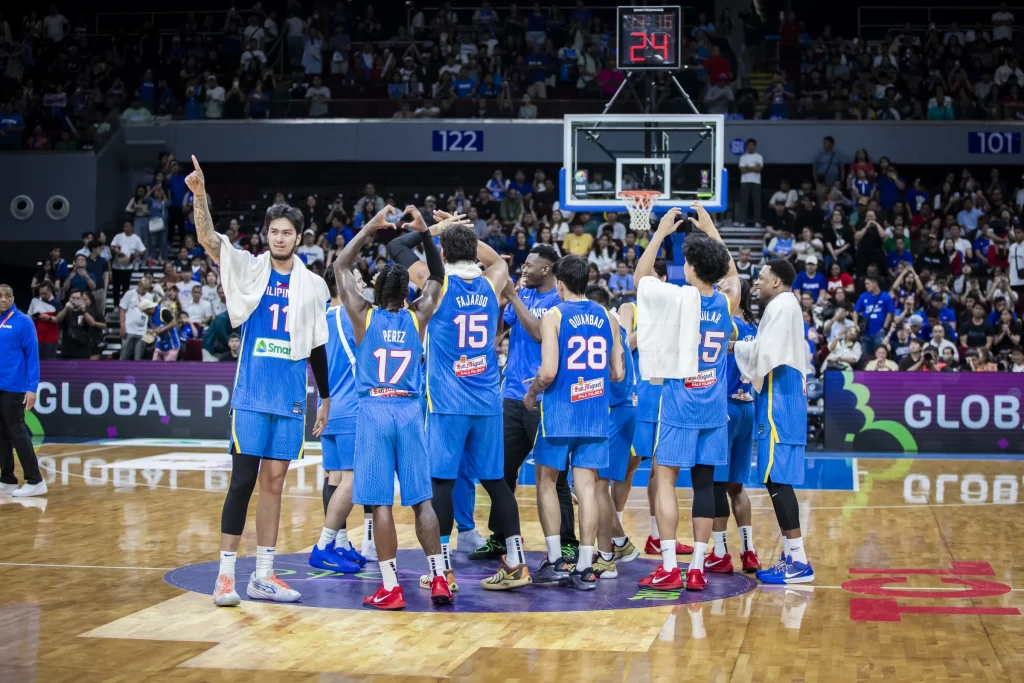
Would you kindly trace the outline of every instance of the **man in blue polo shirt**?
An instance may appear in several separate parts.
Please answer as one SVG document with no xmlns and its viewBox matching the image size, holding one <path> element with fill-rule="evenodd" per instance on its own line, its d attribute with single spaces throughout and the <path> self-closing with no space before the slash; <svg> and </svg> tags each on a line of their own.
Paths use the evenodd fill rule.
<svg viewBox="0 0 1024 683">
<path fill-rule="evenodd" d="M 827 290 L 827 281 L 824 275 L 817 271 L 818 263 L 817 257 L 812 255 L 805 260 L 805 270 L 797 275 L 791 290 L 799 297 L 801 292 L 806 292 L 811 295 L 815 303 L 819 302 L 819 298 L 822 292 Z"/>
<path fill-rule="evenodd" d="M 912 267 L 914 263 L 914 258 L 912 253 L 906 249 L 905 237 L 901 236 L 894 237 L 895 250 L 886 255 L 886 263 L 890 276 L 894 278 L 898 275 L 899 266 L 900 262 L 905 262 Z"/>
<path fill-rule="evenodd" d="M 863 354 L 872 355 L 876 347 L 880 345 L 893 317 L 895 307 L 890 295 L 880 289 L 878 278 L 868 275 L 864 277 L 865 291 L 858 299 L 854 309 L 854 321 L 856 325 L 865 322 L 860 340 Z"/>
<path fill-rule="evenodd" d="M 0 284 L 0 493 L 21 497 L 47 494 L 47 487 L 41 476 L 30 433 L 25 423 L 24 412 L 34 407 L 40 377 L 36 331 L 32 319 L 15 308 L 13 289 L 5 284 Z M 19 488 L 14 466 L 14 450 L 21 464 L 26 484 Z"/>
</svg>

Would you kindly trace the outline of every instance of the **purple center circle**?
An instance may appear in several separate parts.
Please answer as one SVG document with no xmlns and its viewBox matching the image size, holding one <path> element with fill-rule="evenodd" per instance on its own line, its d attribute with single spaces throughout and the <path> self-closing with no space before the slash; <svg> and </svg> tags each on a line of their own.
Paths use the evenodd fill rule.
<svg viewBox="0 0 1024 683">
<path fill-rule="evenodd" d="M 459 588 L 452 606 L 439 607 L 431 604 L 429 591 L 418 587 L 419 576 L 427 572 L 427 560 L 422 550 L 400 549 L 398 553 L 399 578 L 407 605 L 405 611 L 424 612 L 450 611 L 459 612 L 562 612 L 642 608 L 704 602 L 738 596 L 753 590 L 758 582 L 744 574 L 708 574 L 709 584 L 705 591 L 694 592 L 682 590 L 661 591 L 638 586 L 638 580 L 652 573 L 659 560 L 639 558 L 629 563 L 617 562 L 618 578 L 600 579 L 594 591 L 579 591 L 553 584 L 534 584 L 510 591 L 484 591 L 479 582 L 495 572 L 498 564 L 492 561 L 476 562 L 468 560 L 464 554 L 452 553 Z M 302 594 L 301 606 L 337 609 L 363 609 L 362 600 L 376 591 L 382 581 L 376 562 L 369 562 L 361 572 L 354 574 L 340 574 L 310 567 L 307 553 L 279 555 L 274 564 L 279 577 Z M 218 561 L 175 568 L 164 576 L 166 583 L 184 590 L 212 595 L 219 567 Z M 255 558 L 238 558 L 236 569 L 236 589 L 243 600 L 248 600 L 245 589 L 250 574 L 255 568 Z M 526 552 L 530 568 L 538 567 L 544 558 L 543 552 Z"/>
</svg>

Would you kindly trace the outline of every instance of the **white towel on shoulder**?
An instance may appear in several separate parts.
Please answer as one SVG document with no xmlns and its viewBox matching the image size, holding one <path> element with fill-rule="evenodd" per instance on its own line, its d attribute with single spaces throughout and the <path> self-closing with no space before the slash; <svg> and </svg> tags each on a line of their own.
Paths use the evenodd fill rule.
<svg viewBox="0 0 1024 683">
<path fill-rule="evenodd" d="M 776 367 L 789 366 L 803 374 L 807 373 L 807 346 L 804 336 L 804 323 L 799 303 L 793 292 L 782 292 L 767 305 L 754 341 L 736 341 L 734 347 L 734 355 L 738 368 L 743 376 L 749 377 L 755 390 L 761 393 L 765 377 Z"/>
<path fill-rule="evenodd" d="M 648 276 L 639 280 L 637 294 L 637 346 L 639 350 L 640 372 L 643 379 L 648 380 L 660 378 L 681 379 L 698 374 L 698 353 L 700 338 L 700 321 L 701 297 L 696 287 L 688 286 L 681 287 L 660 281 L 657 277 Z"/>
<path fill-rule="evenodd" d="M 289 287 L 288 325 L 290 338 L 290 359 L 303 360 L 308 358 L 312 349 L 328 342 L 328 330 L 326 308 L 331 296 L 326 284 L 321 277 L 308 270 L 299 258 L 293 255 L 293 265 Z M 259 304 L 270 280 L 272 271 L 269 252 L 254 258 L 249 252 L 234 248 L 224 234 L 216 234 L 221 241 L 220 264 L 221 277 L 229 316 L 233 327 L 239 327 L 248 319 Z"/>
</svg>

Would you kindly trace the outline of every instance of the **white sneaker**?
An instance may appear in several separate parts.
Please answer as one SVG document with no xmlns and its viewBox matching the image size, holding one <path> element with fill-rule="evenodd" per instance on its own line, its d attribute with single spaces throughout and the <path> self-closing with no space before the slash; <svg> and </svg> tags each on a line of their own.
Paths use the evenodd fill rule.
<svg viewBox="0 0 1024 683">
<path fill-rule="evenodd" d="M 25 484 L 11 493 L 12 496 L 19 497 L 27 497 L 45 495 L 48 491 L 45 481 L 42 481 L 37 484 Z"/>
<path fill-rule="evenodd" d="M 378 561 L 378 557 L 376 551 L 375 545 L 372 541 L 368 543 L 364 542 L 359 553 L 369 561 Z"/>
<path fill-rule="evenodd" d="M 464 553 L 470 553 L 485 545 L 486 541 L 475 528 L 464 532 L 460 531 L 457 536 L 457 552 Z"/>
<path fill-rule="evenodd" d="M 12 484 L 4 483 L 0 482 L 0 494 L 11 494 L 19 488 L 17 484 Z"/>
<path fill-rule="evenodd" d="M 267 578 L 258 579 L 253 571 L 247 587 L 247 595 L 251 598 L 287 603 L 296 602 L 301 599 L 301 594 L 290 587 L 283 581 L 275 575 Z"/>
<path fill-rule="evenodd" d="M 222 574 L 218 576 L 213 595 L 215 606 L 238 606 L 240 603 L 240 598 L 235 589 L 235 581 L 227 575 Z"/>
</svg>

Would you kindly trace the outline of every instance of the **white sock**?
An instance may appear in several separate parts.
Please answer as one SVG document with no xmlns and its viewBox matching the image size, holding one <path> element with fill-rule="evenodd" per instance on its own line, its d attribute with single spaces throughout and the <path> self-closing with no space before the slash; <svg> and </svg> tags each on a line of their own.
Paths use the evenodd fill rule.
<svg viewBox="0 0 1024 683">
<path fill-rule="evenodd" d="M 799 562 L 804 564 L 808 563 L 801 537 L 789 539 L 789 554 L 791 557 L 793 562 Z"/>
<path fill-rule="evenodd" d="M 661 541 L 662 566 L 665 571 L 670 571 L 678 566 L 676 554 L 676 540 L 674 539 Z"/>
<path fill-rule="evenodd" d="M 728 553 L 726 539 L 727 531 L 713 531 L 712 533 L 714 548 L 713 553 L 719 557 L 723 557 Z"/>
<path fill-rule="evenodd" d="M 790 540 L 784 536 L 783 539 L 784 551 L 783 553 L 787 558 L 790 554 Z"/>
<path fill-rule="evenodd" d="M 689 565 L 690 570 L 696 569 L 702 571 L 704 570 L 704 560 L 706 555 L 707 547 L 706 543 L 695 542 L 691 561 Z"/>
<path fill-rule="evenodd" d="M 446 565 L 445 566 L 444 554 L 428 555 L 427 557 L 431 578 L 442 575 Z"/>
<path fill-rule="evenodd" d="M 450 545 L 450 536 L 441 536 L 441 547 L 442 551 L 441 555 L 443 560 L 443 569 L 452 569 Z"/>
<path fill-rule="evenodd" d="M 621 524 L 623 516 L 623 512 L 621 511 L 617 511 L 616 514 L 619 522 L 621 526 Z"/>
<path fill-rule="evenodd" d="M 612 541 L 615 547 L 621 547 L 625 545 L 628 541 L 628 537 L 624 536 L 622 537 L 612 537 Z"/>
<path fill-rule="evenodd" d="M 545 536 L 545 543 L 547 551 L 548 561 L 554 563 L 562 556 L 560 538 L 559 534 L 554 536 Z"/>
<path fill-rule="evenodd" d="M 382 561 L 378 562 L 382 577 L 383 585 L 386 590 L 391 590 L 399 585 L 397 577 L 397 563 L 395 558 L 390 560 Z"/>
<path fill-rule="evenodd" d="M 220 560 L 219 575 L 226 575 L 234 581 L 235 576 L 235 565 L 237 556 L 237 552 L 220 551 Z"/>
<path fill-rule="evenodd" d="M 338 549 L 351 549 L 352 547 L 350 540 L 349 540 L 346 528 L 342 528 L 336 533 L 335 544 Z"/>
<path fill-rule="evenodd" d="M 739 530 L 741 537 L 741 552 L 752 551 L 754 550 L 752 530 L 752 526 L 740 526 Z"/>
<path fill-rule="evenodd" d="M 655 516 L 650 516 L 651 531 L 650 535 L 655 541 L 660 539 L 657 521 Z"/>
<path fill-rule="evenodd" d="M 506 564 L 510 567 L 515 567 L 523 564 L 525 560 L 522 543 L 522 537 L 518 535 L 505 538 L 506 550 Z"/>
<path fill-rule="evenodd" d="M 594 551 L 594 546 L 586 546 L 580 545 L 579 550 L 578 559 L 576 565 L 577 572 L 581 572 L 585 569 L 592 567 Z"/>
<path fill-rule="evenodd" d="M 317 549 L 324 550 L 333 541 L 335 540 L 338 533 L 336 530 L 333 530 L 323 527 L 321 533 L 320 539 L 317 543 Z"/>
<path fill-rule="evenodd" d="M 373 532 L 373 521 L 372 516 L 364 517 L 364 531 L 363 548 L 374 545 Z"/>
<path fill-rule="evenodd" d="M 614 557 L 613 552 L 609 552 L 599 551 L 600 556 L 603 560 L 607 561 L 611 561 Z"/>
<path fill-rule="evenodd" d="M 256 567 L 255 574 L 258 579 L 268 578 L 274 575 L 274 570 L 273 566 L 276 551 L 276 547 L 269 547 L 257 546 L 256 555 Z"/>
</svg>

